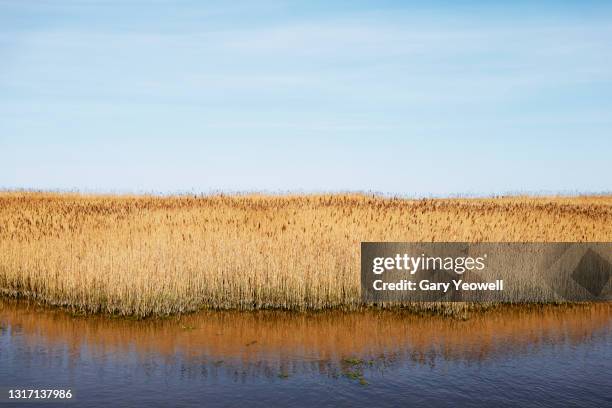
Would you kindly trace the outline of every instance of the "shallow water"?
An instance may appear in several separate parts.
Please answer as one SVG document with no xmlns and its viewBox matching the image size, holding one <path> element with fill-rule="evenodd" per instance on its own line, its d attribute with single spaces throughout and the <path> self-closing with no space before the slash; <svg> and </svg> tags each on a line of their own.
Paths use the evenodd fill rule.
<svg viewBox="0 0 612 408">
<path fill-rule="evenodd" d="M 28 304 L 4 301 L 0 305 L 0 400 L 6 402 L 9 388 L 71 388 L 75 398 L 72 406 L 131 406 L 135 405 L 160 406 L 396 406 L 400 405 L 457 406 L 547 406 L 570 405 L 601 407 L 612 405 L 612 305 L 606 304 L 568 308 L 514 309 L 474 315 L 467 321 L 438 317 L 420 317 L 389 312 L 300 314 L 273 312 L 208 312 L 158 321 L 131 321 L 101 317 L 74 317 L 60 311 L 45 309 Z"/>
</svg>

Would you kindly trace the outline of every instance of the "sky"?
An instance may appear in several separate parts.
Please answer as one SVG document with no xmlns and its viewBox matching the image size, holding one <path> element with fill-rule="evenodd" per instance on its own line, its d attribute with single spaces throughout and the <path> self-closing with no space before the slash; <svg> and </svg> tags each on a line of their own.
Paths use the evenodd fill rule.
<svg viewBox="0 0 612 408">
<path fill-rule="evenodd" d="M 612 192 L 612 2 L 376 1 L 170 1 L 0 0 L 0 189 L 76 190 L 90 192 L 206 193 L 217 192 L 326 192 L 359 191 L 408 196 L 601 193 Z"/>
</svg>

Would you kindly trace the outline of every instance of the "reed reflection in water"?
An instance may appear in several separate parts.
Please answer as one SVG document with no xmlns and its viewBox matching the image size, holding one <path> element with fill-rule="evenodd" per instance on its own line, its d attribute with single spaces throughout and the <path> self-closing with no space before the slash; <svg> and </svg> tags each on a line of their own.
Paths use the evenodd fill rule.
<svg viewBox="0 0 612 408">
<path fill-rule="evenodd" d="M 0 388 L 19 385 L 19 381 L 49 385 L 41 373 L 56 373 L 53 378 L 71 385 L 82 400 L 112 402 L 107 391 L 124 389 L 134 400 L 160 404 L 184 386 L 185 390 L 171 400 L 175 405 L 198 403 L 198 395 L 213 405 L 224 405 L 233 398 L 264 404 L 271 401 L 309 405 L 321 397 L 333 404 L 368 402 L 380 405 L 411 397 L 434 404 L 459 403 L 462 397 L 474 402 L 472 391 L 489 386 L 501 390 L 511 385 L 511 389 L 500 394 L 508 404 L 512 395 L 533 384 L 532 374 L 562 390 L 585 388 L 578 381 L 592 370 L 593 378 L 586 378 L 588 393 L 567 396 L 595 406 L 610 397 L 606 385 L 612 384 L 612 304 L 581 305 L 572 307 L 545 307 L 500 309 L 473 315 L 466 321 L 436 316 L 420 316 L 388 311 L 307 313 L 267 312 L 205 312 L 162 320 L 133 321 L 96 316 L 79 317 L 21 302 L 3 301 L 0 307 Z M 559 378 L 559 365 L 573 371 Z M 114 402 L 125 401 L 118 396 Z"/>
</svg>

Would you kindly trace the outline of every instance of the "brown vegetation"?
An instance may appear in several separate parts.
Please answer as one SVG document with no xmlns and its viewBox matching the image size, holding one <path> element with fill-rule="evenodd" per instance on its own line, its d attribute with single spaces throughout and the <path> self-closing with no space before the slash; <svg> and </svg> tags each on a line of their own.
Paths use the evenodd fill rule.
<svg viewBox="0 0 612 408">
<path fill-rule="evenodd" d="M 362 195 L 154 197 L 150 196 L 114 196 L 8 192 L 0 194 L 0 291 L 8 296 L 25 297 L 86 312 L 102 312 L 137 316 L 162 315 L 192 311 L 203 307 L 252 309 L 260 308 L 314 309 L 359 307 L 359 254 L 361 241 L 472 241 L 481 242 L 612 241 L 612 197 L 457 199 L 421 200 L 389 199 Z"/>
</svg>

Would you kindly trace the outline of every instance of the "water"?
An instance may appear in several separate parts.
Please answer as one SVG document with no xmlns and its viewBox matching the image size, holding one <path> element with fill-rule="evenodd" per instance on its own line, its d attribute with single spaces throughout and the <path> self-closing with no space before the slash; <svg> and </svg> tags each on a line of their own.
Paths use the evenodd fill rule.
<svg viewBox="0 0 612 408">
<path fill-rule="evenodd" d="M 59 311 L 44 309 L 28 304 L 3 301 L 0 305 L 0 391 L 4 402 L 9 388 L 46 388 L 71 389 L 75 397 L 72 406 L 252 406 L 385 407 L 421 405 L 434 406 L 612 406 L 612 306 L 604 304 L 585 307 L 498 311 L 472 317 L 466 321 L 437 317 L 419 317 L 388 312 L 300 314 L 264 312 L 254 313 L 210 312 L 157 321 L 130 321 L 100 317 L 74 317 Z M 24 406 L 29 404 L 12 400 L 0 406 Z"/>
</svg>

